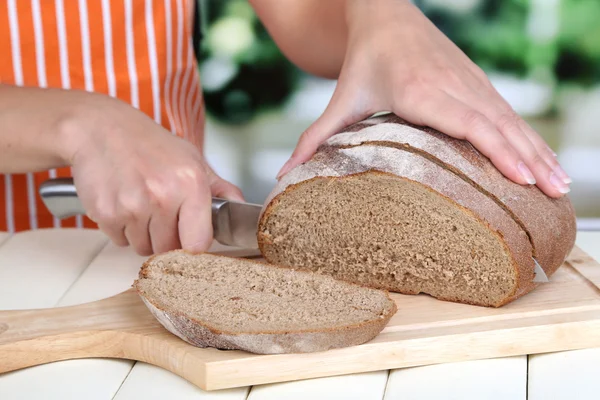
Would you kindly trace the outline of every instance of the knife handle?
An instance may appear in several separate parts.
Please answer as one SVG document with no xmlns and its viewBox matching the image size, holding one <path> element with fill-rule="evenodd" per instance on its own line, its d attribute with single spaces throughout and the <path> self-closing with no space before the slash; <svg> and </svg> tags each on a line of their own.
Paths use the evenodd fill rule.
<svg viewBox="0 0 600 400">
<path fill-rule="evenodd" d="M 54 216 L 61 219 L 76 215 L 85 215 L 86 211 L 79 199 L 77 195 L 76 189 L 72 178 L 54 178 L 43 182 L 40 186 L 39 193 L 45 206 L 50 212 Z"/>
<path fill-rule="evenodd" d="M 57 178 L 50 179 L 42 183 L 39 190 L 40 195 L 44 204 L 53 216 L 62 219 L 76 215 L 85 215 L 86 211 L 78 197 L 75 185 L 72 178 Z M 217 198 L 212 198 L 212 204 L 211 209 L 212 213 L 213 229 L 215 236 L 218 236 L 218 219 L 219 211 L 228 201 Z"/>
</svg>

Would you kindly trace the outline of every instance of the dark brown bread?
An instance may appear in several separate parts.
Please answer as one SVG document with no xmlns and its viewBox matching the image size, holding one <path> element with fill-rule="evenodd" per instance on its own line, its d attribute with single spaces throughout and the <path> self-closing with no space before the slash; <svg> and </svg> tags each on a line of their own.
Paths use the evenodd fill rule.
<svg viewBox="0 0 600 400">
<path fill-rule="evenodd" d="M 418 131 L 387 116 L 354 125 L 321 147 L 313 159 L 292 171 L 279 182 L 266 201 L 259 227 L 259 243 L 266 260 L 285 266 L 311 268 L 346 280 L 408 294 L 423 292 L 441 299 L 487 306 L 501 306 L 531 291 L 535 286 L 532 242 L 538 245 L 537 255 L 549 276 L 555 271 L 573 246 L 575 231 L 574 216 L 568 199 L 552 200 L 535 188 L 524 188 L 503 178 L 489 161 L 466 143 L 434 133 Z M 432 231 L 420 230 L 419 236 L 407 239 L 406 235 L 420 219 L 432 224 L 429 214 L 440 214 L 440 208 L 444 209 L 446 223 L 432 227 Z M 377 207 L 379 214 L 404 215 L 406 229 L 391 229 L 377 216 L 371 215 Z M 413 143 L 445 156 L 445 161 L 457 160 L 449 166 L 422 150 L 403 145 L 406 129 L 412 129 L 407 136 Z M 369 245 L 383 239 L 378 235 L 364 236 L 363 231 L 377 232 L 381 230 L 387 231 L 386 254 L 373 261 L 373 254 L 382 253 L 381 244 Z M 448 226 L 463 229 L 470 227 L 470 234 L 460 231 L 463 236 L 447 233 L 448 239 L 436 239 L 437 230 L 447 231 Z M 353 255 L 346 245 L 346 255 L 335 245 L 340 241 L 348 241 L 352 235 L 363 237 L 363 242 L 353 240 Z M 411 214 L 405 211 L 412 203 L 399 204 L 409 196 L 413 202 L 425 203 L 425 209 Z M 542 205 L 551 204 L 549 215 L 521 202 L 536 201 Z M 486 246 L 482 251 L 474 236 L 473 217 L 484 230 L 477 233 Z M 550 221 L 552 232 L 543 232 L 543 223 L 534 218 Z M 378 172 L 390 175 L 386 180 L 373 176 Z M 332 181 L 326 185 L 315 183 L 323 179 Z M 361 220 L 354 225 L 344 222 L 351 219 Z M 415 186 L 423 186 L 430 190 L 427 194 Z M 486 260 L 485 249 L 494 256 Z M 450 208 L 461 209 L 460 213 L 451 213 Z M 464 168 L 473 178 L 468 177 L 460 167 Z M 474 159 L 468 163 L 465 154 Z M 376 199 L 369 203 L 363 197 Z M 337 186 L 339 194 L 331 194 Z"/>
<path fill-rule="evenodd" d="M 248 260 L 207 254 L 192 255 L 183 251 L 173 251 L 151 257 L 144 265 L 134 286 L 148 308 L 167 330 L 194 346 L 227 349 L 238 349 L 260 354 L 297 353 L 313 352 L 362 344 L 378 335 L 397 309 L 387 292 L 343 282 L 311 272 L 288 269 Z"/>
</svg>

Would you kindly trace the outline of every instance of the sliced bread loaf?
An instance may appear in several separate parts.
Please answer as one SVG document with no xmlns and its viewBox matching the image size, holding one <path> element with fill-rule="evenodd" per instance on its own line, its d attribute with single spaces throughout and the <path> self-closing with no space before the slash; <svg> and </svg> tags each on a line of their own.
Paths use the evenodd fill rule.
<svg viewBox="0 0 600 400">
<path fill-rule="evenodd" d="M 143 266 L 134 287 L 152 313 L 167 330 L 194 346 L 244 350 L 253 353 L 265 354 L 313 352 L 362 344 L 377 336 L 398 309 L 386 292 L 336 280 L 329 276 L 274 266 L 254 261 L 208 254 L 192 255 L 181 250 L 152 256 Z"/>
<path fill-rule="evenodd" d="M 426 293 L 440 299 L 485 306 L 502 306 L 535 288 L 533 255 L 543 256 L 546 273 L 550 276 L 562 262 L 574 244 L 575 224 L 569 199 L 552 200 L 533 187 L 523 188 L 490 171 L 490 161 L 474 149 L 467 160 L 464 153 L 451 153 L 469 145 L 454 139 L 431 139 L 431 154 L 424 150 L 414 151 L 405 143 L 412 134 L 414 143 L 428 142 L 428 133 L 416 134 L 400 121 L 379 118 L 349 127 L 345 133 L 323 145 L 311 160 L 289 172 L 278 184 L 267 199 L 259 225 L 258 239 L 264 257 L 270 262 L 285 266 L 308 268 L 356 283 L 408 294 Z M 521 204 L 529 201 L 552 205 L 541 211 L 529 204 Z M 439 161 L 433 153 L 445 155 L 447 162 L 454 161 L 455 167 Z M 550 221 L 544 235 L 544 221 Z M 464 170 L 470 171 L 472 178 L 466 177 Z M 524 197 L 522 189 L 531 194 Z"/>
<path fill-rule="evenodd" d="M 368 119 L 351 126 L 328 140 L 326 145 L 337 147 L 350 147 L 368 143 L 399 148 L 419 155 L 451 171 L 458 177 L 488 196 L 507 212 L 513 219 L 527 234 L 533 249 L 533 255 L 549 277 L 563 262 L 574 245 L 576 233 L 576 221 L 573 207 L 567 196 L 557 199 L 550 198 L 535 186 L 523 186 L 515 183 L 503 176 L 493 164 L 467 141 L 454 139 L 433 129 L 412 124 L 393 114 L 388 114 Z"/>
</svg>

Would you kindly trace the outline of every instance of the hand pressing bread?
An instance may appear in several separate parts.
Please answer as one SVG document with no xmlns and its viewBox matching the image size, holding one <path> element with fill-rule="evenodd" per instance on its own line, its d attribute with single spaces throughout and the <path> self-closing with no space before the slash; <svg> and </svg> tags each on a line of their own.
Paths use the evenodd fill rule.
<svg viewBox="0 0 600 400">
<path fill-rule="evenodd" d="M 345 2 L 346 20 L 348 28 L 345 55 L 334 94 L 327 108 L 320 118 L 303 133 L 291 157 L 278 174 L 278 178 L 311 157 L 319 145 L 344 127 L 381 111 L 390 111 L 413 123 L 434 128 L 452 137 L 466 140 L 492 161 L 493 165 L 511 180 L 522 185 L 536 185 L 548 196 L 558 198 L 569 192 L 570 179 L 560 166 L 553 152 L 545 142 L 512 108 L 493 87 L 484 72 L 430 22 L 412 2 L 391 0 L 365 1 L 357 0 Z"/>
</svg>

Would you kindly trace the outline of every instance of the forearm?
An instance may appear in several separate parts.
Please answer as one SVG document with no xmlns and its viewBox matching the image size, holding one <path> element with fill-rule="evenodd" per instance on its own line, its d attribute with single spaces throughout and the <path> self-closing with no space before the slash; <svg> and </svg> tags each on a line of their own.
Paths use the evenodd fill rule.
<svg viewBox="0 0 600 400">
<path fill-rule="evenodd" d="M 347 32 L 345 11 L 347 0 L 250 0 L 251 5 L 275 42 L 288 59 L 306 72 L 319 76 L 333 79 L 337 78 L 343 62 L 346 46 Z"/>
<path fill-rule="evenodd" d="M 337 79 L 341 70 L 352 33 L 359 26 L 383 15 L 401 22 L 402 17 L 411 18 L 409 10 L 417 8 L 408 0 L 250 0 L 252 6 L 273 39 L 286 57 L 300 68 L 312 74 L 326 78 Z"/>
<path fill-rule="evenodd" d="M 80 110 L 90 95 L 84 92 L 66 91 L 55 89 L 25 88 L 0 84 L 0 173 L 21 173 L 61 167 L 69 164 L 68 153 L 70 147 L 68 130 L 73 121 L 76 110 Z"/>
</svg>

